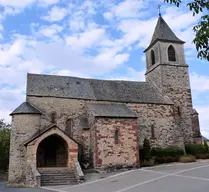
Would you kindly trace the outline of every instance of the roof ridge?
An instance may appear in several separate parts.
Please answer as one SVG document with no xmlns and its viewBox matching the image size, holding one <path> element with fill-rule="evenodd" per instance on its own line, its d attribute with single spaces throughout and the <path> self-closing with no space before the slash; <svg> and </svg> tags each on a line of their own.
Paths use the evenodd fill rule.
<svg viewBox="0 0 209 192">
<path fill-rule="evenodd" d="M 43 76 L 63 78 L 71 78 L 83 80 L 98 81 L 103 81 L 118 82 L 127 82 L 142 83 L 147 84 L 147 82 L 145 81 L 137 81 L 127 80 L 123 80 L 115 79 L 117 80 L 109 79 L 104 79 L 88 78 L 79 77 L 71 76 L 65 76 L 59 75 L 43 74 L 27 73 L 27 77 L 32 76 Z"/>
</svg>

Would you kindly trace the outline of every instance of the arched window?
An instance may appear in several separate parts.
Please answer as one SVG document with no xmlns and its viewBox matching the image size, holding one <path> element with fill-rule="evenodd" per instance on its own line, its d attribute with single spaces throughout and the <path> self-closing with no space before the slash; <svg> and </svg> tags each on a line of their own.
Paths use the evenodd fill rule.
<svg viewBox="0 0 209 192">
<path fill-rule="evenodd" d="M 115 130 L 115 144 L 118 144 L 119 142 L 119 131 L 117 130 Z"/>
<path fill-rule="evenodd" d="M 181 110 L 179 105 L 177 108 L 178 117 L 179 116 L 181 116 Z"/>
<path fill-rule="evenodd" d="M 52 112 L 51 115 L 51 122 L 54 124 L 56 124 L 57 119 L 57 115 L 56 112 Z"/>
<path fill-rule="evenodd" d="M 72 130 L 72 126 L 73 122 L 72 124 L 72 119 L 68 119 L 66 122 L 66 132 L 68 136 L 72 137 L 73 133 Z"/>
<path fill-rule="evenodd" d="M 153 66 L 155 63 L 155 54 L 153 50 L 151 50 L 151 60 Z"/>
<path fill-rule="evenodd" d="M 155 134 L 154 125 L 151 125 L 151 137 L 154 138 L 155 138 Z"/>
<path fill-rule="evenodd" d="M 168 60 L 171 61 L 176 61 L 175 49 L 174 48 L 171 44 L 168 49 Z"/>
</svg>

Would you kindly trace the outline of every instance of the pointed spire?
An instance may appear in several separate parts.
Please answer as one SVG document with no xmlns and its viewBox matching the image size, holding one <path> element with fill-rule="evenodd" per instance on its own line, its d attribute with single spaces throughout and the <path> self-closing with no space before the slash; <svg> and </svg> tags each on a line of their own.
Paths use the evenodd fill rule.
<svg viewBox="0 0 209 192">
<path fill-rule="evenodd" d="M 158 40 L 166 42 L 166 41 L 169 42 L 174 42 L 181 43 L 181 44 L 185 43 L 185 42 L 179 39 L 174 33 L 168 25 L 161 16 L 161 14 L 159 14 L 159 18 L 157 24 L 155 28 L 154 34 L 153 34 L 151 42 L 147 49 L 145 51 L 147 50 Z"/>
</svg>

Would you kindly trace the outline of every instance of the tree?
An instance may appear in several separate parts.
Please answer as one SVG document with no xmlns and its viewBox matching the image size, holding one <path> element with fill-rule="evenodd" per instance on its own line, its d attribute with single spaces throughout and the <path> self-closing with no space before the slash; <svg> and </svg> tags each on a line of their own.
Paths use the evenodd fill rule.
<svg viewBox="0 0 209 192">
<path fill-rule="evenodd" d="M 147 161 L 149 161 L 151 157 L 151 149 L 149 140 L 146 138 L 145 138 L 143 143 L 144 155 L 144 159 Z"/>
<path fill-rule="evenodd" d="M 193 31 L 195 32 L 195 37 L 193 41 L 193 42 L 196 46 L 198 53 L 197 57 L 203 59 L 205 59 L 209 61 L 209 13 L 209 1 L 207 0 L 191 0 L 191 2 L 187 3 L 187 8 L 188 6 L 189 10 L 193 12 L 193 16 L 194 16 L 198 14 L 203 14 L 198 24 L 193 27 Z M 176 5 L 178 7 L 182 4 L 182 0 L 164 0 L 164 2 Z"/>
<path fill-rule="evenodd" d="M 208 153 L 209 151 L 209 147 L 206 140 L 204 140 L 204 145 L 206 153 Z"/>
<path fill-rule="evenodd" d="M 6 169 L 8 168 L 9 160 L 9 156 L 10 140 L 10 126 L 11 128 L 10 124 L 5 123 L 3 119 L 0 119 L 0 169 Z"/>
<path fill-rule="evenodd" d="M 0 119 L 0 129 L 4 129 L 7 128 L 5 129 L 11 128 L 11 125 L 5 122 L 4 119 Z"/>
</svg>

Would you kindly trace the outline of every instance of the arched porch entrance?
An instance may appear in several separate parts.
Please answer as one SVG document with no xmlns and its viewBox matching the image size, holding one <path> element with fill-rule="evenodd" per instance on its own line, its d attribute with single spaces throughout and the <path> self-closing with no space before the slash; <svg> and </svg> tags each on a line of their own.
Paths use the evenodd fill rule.
<svg viewBox="0 0 209 192">
<path fill-rule="evenodd" d="M 58 135 L 55 134 L 48 137 L 41 141 L 37 149 L 37 167 L 67 167 L 68 161 L 68 145 L 66 141 L 61 137 Z"/>
<path fill-rule="evenodd" d="M 28 186 L 41 186 L 41 171 L 45 171 L 58 170 L 60 171 L 60 167 L 63 167 L 62 170 L 67 170 L 71 169 L 71 170 L 75 169 L 78 161 L 78 144 L 71 138 L 67 135 L 59 128 L 55 125 L 54 125 L 34 135 L 31 139 L 24 143 L 27 149 L 26 161 L 28 173 L 26 179 Z M 50 167 L 49 169 L 46 167 Z"/>
</svg>

